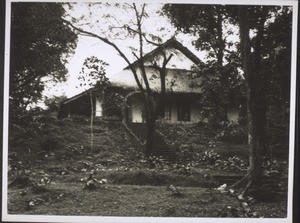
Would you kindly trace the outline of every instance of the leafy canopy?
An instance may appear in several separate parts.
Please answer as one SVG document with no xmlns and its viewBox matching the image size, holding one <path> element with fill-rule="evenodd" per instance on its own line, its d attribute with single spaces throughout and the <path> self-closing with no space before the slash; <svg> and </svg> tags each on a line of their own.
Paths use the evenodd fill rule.
<svg viewBox="0 0 300 223">
<path fill-rule="evenodd" d="M 69 27 L 64 24 L 62 17 L 66 14 L 62 4 L 55 3 L 27 2 L 12 2 L 11 30 L 11 43 L 10 66 L 10 104 L 13 108 L 21 108 L 24 110 L 29 104 L 37 102 L 40 99 L 47 80 L 56 82 L 65 80 L 67 72 L 65 65 L 67 61 L 67 57 L 75 49 L 77 41 L 77 36 Z"/>
</svg>

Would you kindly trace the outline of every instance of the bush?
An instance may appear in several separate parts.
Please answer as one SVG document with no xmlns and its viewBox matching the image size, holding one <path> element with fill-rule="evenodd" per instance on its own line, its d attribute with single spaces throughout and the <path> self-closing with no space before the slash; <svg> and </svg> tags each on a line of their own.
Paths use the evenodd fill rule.
<svg viewBox="0 0 300 223">
<path fill-rule="evenodd" d="M 248 140 L 247 128 L 236 123 L 232 122 L 221 122 L 219 126 L 219 129 L 216 134 L 215 139 L 218 140 L 225 142 L 233 143 L 238 144 L 246 144 Z"/>
<path fill-rule="evenodd" d="M 210 151 L 206 151 L 202 154 L 201 159 L 201 161 L 205 163 L 205 164 L 210 166 L 215 165 L 218 160 L 220 160 L 221 156 L 217 153 L 212 150 Z"/>
<path fill-rule="evenodd" d="M 42 140 L 41 145 L 41 149 L 48 153 L 51 152 L 53 152 L 59 148 L 61 148 L 63 147 L 63 143 L 62 143 L 60 138 L 56 136 L 52 135 L 48 136 L 47 136 Z"/>
<path fill-rule="evenodd" d="M 223 159 L 222 158 L 219 154 L 213 151 L 205 151 L 204 153 L 200 155 L 201 157 L 200 162 L 204 163 L 208 168 L 213 169 L 227 170 L 236 171 L 242 172 L 247 171 L 247 166 L 248 168 L 247 162 L 237 156 L 229 157 L 227 160 Z"/>
<path fill-rule="evenodd" d="M 265 160 L 262 165 L 263 169 L 263 175 L 267 177 L 278 177 L 284 174 L 284 169 L 287 169 L 287 165 L 288 166 L 286 161 L 280 161 L 276 159 L 271 159 L 269 160 Z"/>
<path fill-rule="evenodd" d="M 234 157 L 229 157 L 228 160 L 218 160 L 215 165 L 215 166 L 221 168 L 219 169 L 228 170 L 244 172 L 247 171 L 248 168 L 246 167 L 248 166 L 246 162 L 237 156 L 232 156 Z"/>
</svg>

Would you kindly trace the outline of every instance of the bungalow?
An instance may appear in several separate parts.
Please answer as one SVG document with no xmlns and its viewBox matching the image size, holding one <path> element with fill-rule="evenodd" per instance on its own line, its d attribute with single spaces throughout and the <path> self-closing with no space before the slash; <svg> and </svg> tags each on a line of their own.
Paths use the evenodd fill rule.
<svg viewBox="0 0 300 223">
<path fill-rule="evenodd" d="M 163 44 L 144 56 L 145 67 L 150 87 L 154 92 L 160 92 L 160 80 L 157 70 L 153 68 L 152 63 L 161 64 L 163 59 L 163 55 L 168 56 L 173 55 L 166 68 L 166 92 L 165 103 L 159 114 L 161 121 L 172 123 L 184 123 L 207 122 L 207 119 L 201 115 L 202 108 L 197 102 L 201 94 L 201 88 L 193 87 L 193 83 L 201 82 L 201 78 L 191 72 L 192 65 L 204 63 L 189 50 L 173 38 Z M 127 122 L 140 123 L 144 122 L 144 106 L 142 98 L 133 75 L 128 66 L 121 71 L 110 77 L 111 84 L 105 91 L 111 94 L 113 93 L 123 97 L 124 106 L 106 106 L 105 97 L 93 97 L 93 113 L 95 117 L 99 117 L 104 119 L 123 120 Z M 90 94 L 95 89 L 91 89 L 66 100 L 61 103 L 58 117 L 63 118 L 74 114 L 91 116 L 91 109 Z M 238 109 L 233 106 L 228 106 L 227 117 L 229 121 L 236 121 L 238 118 Z M 136 70 L 141 83 L 144 85 L 138 65 L 138 60 L 132 64 Z"/>
</svg>

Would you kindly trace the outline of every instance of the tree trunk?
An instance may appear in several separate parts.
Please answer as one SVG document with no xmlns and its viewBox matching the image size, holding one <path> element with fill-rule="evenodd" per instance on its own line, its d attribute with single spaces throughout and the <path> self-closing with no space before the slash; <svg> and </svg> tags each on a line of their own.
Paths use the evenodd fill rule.
<svg viewBox="0 0 300 223">
<path fill-rule="evenodd" d="M 260 120 L 260 106 L 258 106 L 255 91 L 251 85 L 252 84 L 249 84 L 248 95 L 248 125 L 249 131 L 248 129 L 249 141 L 249 180 L 248 184 L 253 184 L 250 186 L 257 187 L 257 188 L 261 185 L 262 169 L 262 153 L 263 145 L 261 144 L 260 127 L 261 127 Z"/>
<path fill-rule="evenodd" d="M 156 120 L 153 118 L 151 118 L 147 121 L 146 126 L 147 124 L 147 128 L 146 144 L 145 155 L 148 159 L 152 154 L 153 156 L 153 148 L 154 140 L 155 124 Z"/>
<path fill-rule="evenodd" d="M 254 73 L 251 67 L 250 48 L 249 26 L 248 15 L 248 6 L 239 6 L 239 22 L 241 45 L 242 63 L 247 86 L 247 102 L 248 124 L 249 146 L 249 170 L 247 180 L 248 178 L 248 182 L 245 189 L 244 188 L 243 194 L 247 191 L 249 187 L 254 187 L 258 188 L 261 185 L 262 169 L 261 151 L 262 147 L 260 141 L 259 133 L 260 123 L 260 107 L 258 101 L 260 100 L 257 87 L 257 81 Z"/>
<path fill-rule="evenodd" d="M 221 68 L 223 67 L 223 61 L 225 45 L 225 42 L 223 38 L 223 33 L 222 20 L 223 22 L 222 14 L 221 10 L 218 10 L 217 24 L 217 47 L 218 45 L 217 50 L 217 63 L 220 69 Z"/>
<path fill-rule="evenodd" d="M 152 95 L 148 94 L 146 94 L 145 97 L 145 104 L 146 122 L 146 140 L 145 157 L 148 158 L 152 155 L 153 151 L 153 147 L 154 139 L 153 140 L 154 134 L 156 121 L 155 110 L 154 100 Z"/>
<path fill-rule="evenodd" d="M 90 148 L 92 151 L 93 147 L 93 136 L 94 138 L 93 129 L 94 113 L 93 98 L 92 93 L 91 91 L 90 96 L 91 109 L 91 113 L 90 128 Z"/>
</svg>

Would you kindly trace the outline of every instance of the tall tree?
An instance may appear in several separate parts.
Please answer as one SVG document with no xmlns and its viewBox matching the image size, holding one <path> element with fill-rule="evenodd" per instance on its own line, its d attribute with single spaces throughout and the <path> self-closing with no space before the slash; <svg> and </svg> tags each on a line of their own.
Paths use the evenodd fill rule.
<svg viewBox="0 0 300 223">
<path fill-rule="evenodd" d="M 279 56 L 276 48 L 284 45 L 289 48 L 291 44 L 286 44 L 286 42 L 278 40 L 278 32 L 274 30 L 274 24 L 284 20 L 285 22 L 284 28 L 286 33 L 285 37 L 290 36 L 291 32 L 290 21 L 291 17 L 287 16 L 286 12 L 291 11 L 287 7 L 257 6 L 238 6 L 238 21 L 240 33 L 240 45 L 242 64 L 247 86 L 248 129 L 249 139 L 249 169 L 248 173 L 243 179 L 232 186 L 235 187 L 245 182 L 247 183 L 241 194 L 245 194 L 250 187 L 254 188 L 259 190 L 261 185 L 262 171 L 262 165 L 263 157 L 269 154 L 266 138 L 265 130 L 267 122 L 267 118 L 266 113 L 270 105 L 270 101 L 274 100 L 270 94 L 271 91 L 278 87 L 276 74 L 277 72 L 269 68 L 274 67 L 283 67 L 275 64 L 278 63 L 290 67 L 289 53 L 290 49 L 286 49 L 285 56 L 281 56 L 280 62 L 273 59 L 270 66 L 270 55 Z M 280 75 L 286 76 L 284 83 L 289 82 L 290 68 L 281 72 L 286 73 Z M 268 47 L 268 43 L 267 39 L 272 40 L 271 45 L 277 45 L 275 49 Z M 251 35 L 251 31 L 255 31 L 255 36 Z M 291 42 L 288 37 L 287 42 Z M 275 105 L 280 107 L 280 104 Z"/>
<path fill-rule="evenodd" d="M 66 14 L 62 4 L 56 3 L 26 2 L 13 2 L 11 6 L 11 31 L 10 64 L 10 109 L 20 109 L 25 110 L 29 104 L 37 102 L 41 98 L 43 89 L 44 89 L 46 80 L 56 81 L 63 81 L 67 72 L 65 65 L 67 61 L 67 56 L 76 48 L 77 37 L 69 27 L 64 24 L 62 17 Z M 10 113 L 15 115 L 15 112 Z"/>
<path fill-rule="evenodd" d="M 162 104 L 163 99 L 166 91 L 165 85 L 166 67 L 173 55 L 172 54 L 168 55 L 165 52 L 165 45 L 161 43 L 161 38 L 149 33 L 143 28 L 143 24 L 148 16 L 146 9 L 147 5 L 143 4 L 139 6 L 134 3 L 130 4 L 124 3 L 126 4 L 114 4 L 113 6 L 114 10 L 119 9 L 120 14 L 125 12 L 128 13 L 127 18 L 130 18 L 128 22 L 121 21 L 117 21 L 117 25 L 109 25 L 107 30 L 103 32 L 98 31 L 96 35 L 96 32 L 86 30 L 75 24 L 76 20 L 65 20 L 66 23 L 80 34 L 96 38 L 114 48 L 119 55 L 127 64 L 133 75 L 139 90 L 143 98 L 145 110 L 145 117 L 147 132 L 145 156 L 148 157 L 152 155 L 153 139 L 155 129 L 155 125 L 158 114 L 159 108 Z M 162 57 L 162 63 L 158 64 L 155 60 L 149 65 L 158 72 L 161 85 L 161 88 L 157 97 L 156 97 L 149 81 L 150 77 L 146 72 L 146 62 L 144 56 L 145 55 L 144 51 L 145 45 L 154 45 L 160 50 Z M 129 58 L 121 48 L 114 42 L 115 38 L 122 39 L 123 36 L 126 40 L 129 37 L 134 38 L 138 43 L 138 48 L 130 47 L 132 53 L 136 59 L 135 63 L 130 62 Z M 116 21 L 117 17 L 112 16 L 110 13 L 101 17 L 106 21 L 112 20 Z M 100 5 L 100 8 L 110 6 L 110 4 Z M 118 32 L 114 34 L 113 30 L 118 30 Z M 78 20 L 83 21 L 82 17 Z M 94 24 L 89 23 L 92 27 Z"/>
<path fill-rule="evenodd" d="M 244 95 L 244 85 L 243 80 L 239 74 L 237 68 L 240 63 L 238 58 L 237 43 L 231 36 L 236 34 L 232 23 L 236 21 L 236 6 L 211 5 L 191 4 L 166 4 L 163 8 L 164 13 L 170 18 L 173 25 L 181 32 L 191 34 L 197 38 L 193 43 L 196 49 L 207 52 L 206 63 L 201 64 L 195 71 L 204 80 L 200 83 L 195 83 L 195 87 L 201 88 L 203 93 L 199 101 L 203 106 L 203 114 L 212 122 L 217 122 L 227 120 L 227 109 L 229 105 L 238 107 L 241 103 L 241 99 Z M 220 86 L 223 90 L 221 93 Z"/>
<path fill-rule="evenodd" d="M 274 101 L 278 101 L 274 95 L 274 90 L 279 87 L 281 94 L 280 98 L 284 98 L 285 103 L 288 101 L 288 93 L 284 93 L 284 86 L 289 86 L 290 60 L 291 10 L 287 7 L 263 6 L 207 6 L 199 5 L 200 11 L 194 10 L 188 6 L 166 5 L 165 9 L 175 25 L 187 32 L 199 35 L 199 44 L 205 46 L 210 46 L 206 50 L 213 48 L 219 40 L 223 41 L 227 40 L 218 38 L 218 18 L 223 18 L 223 28 L 227 25 L 238 26 L 239 30 L 240 41 L 236 44 L 237 54 L 233 52 L 233 58 L 229 52 L 227 62 L 231 63 L 231 57 L 236 62 L 234 66 L 241 64 L 245 81 L 247 92 L 248 125 L 249 141 L 249 173 L 242 179 L 231 187 L 236 187 L 242 184 L 247 184 L 242 193 L 246 193 L 247 189 L 251 187 L 259 188 L 261 182 L 262 172 L 262 162 L 263 156 L 268 155 L 269 151 L 266 141 L 265 129 L 267 120 L 267 111 L 271 104 L 279 107 Z M 214 55 L 220 65 L 221 53 L 215 50 Z M 226 55 L 227 49 L 218 44 Z M 216 14 L 209 9 L 219 8 Z M 236 60 L 239 53 L 241 56 L 241 60 Z M 207 33 L 210 33 L 210 37 L 206 39 Z M 233 34 L 229 29 L 229 36 Z M 224 80 L 228 77 L 224 76 Z"/>
</svg>

